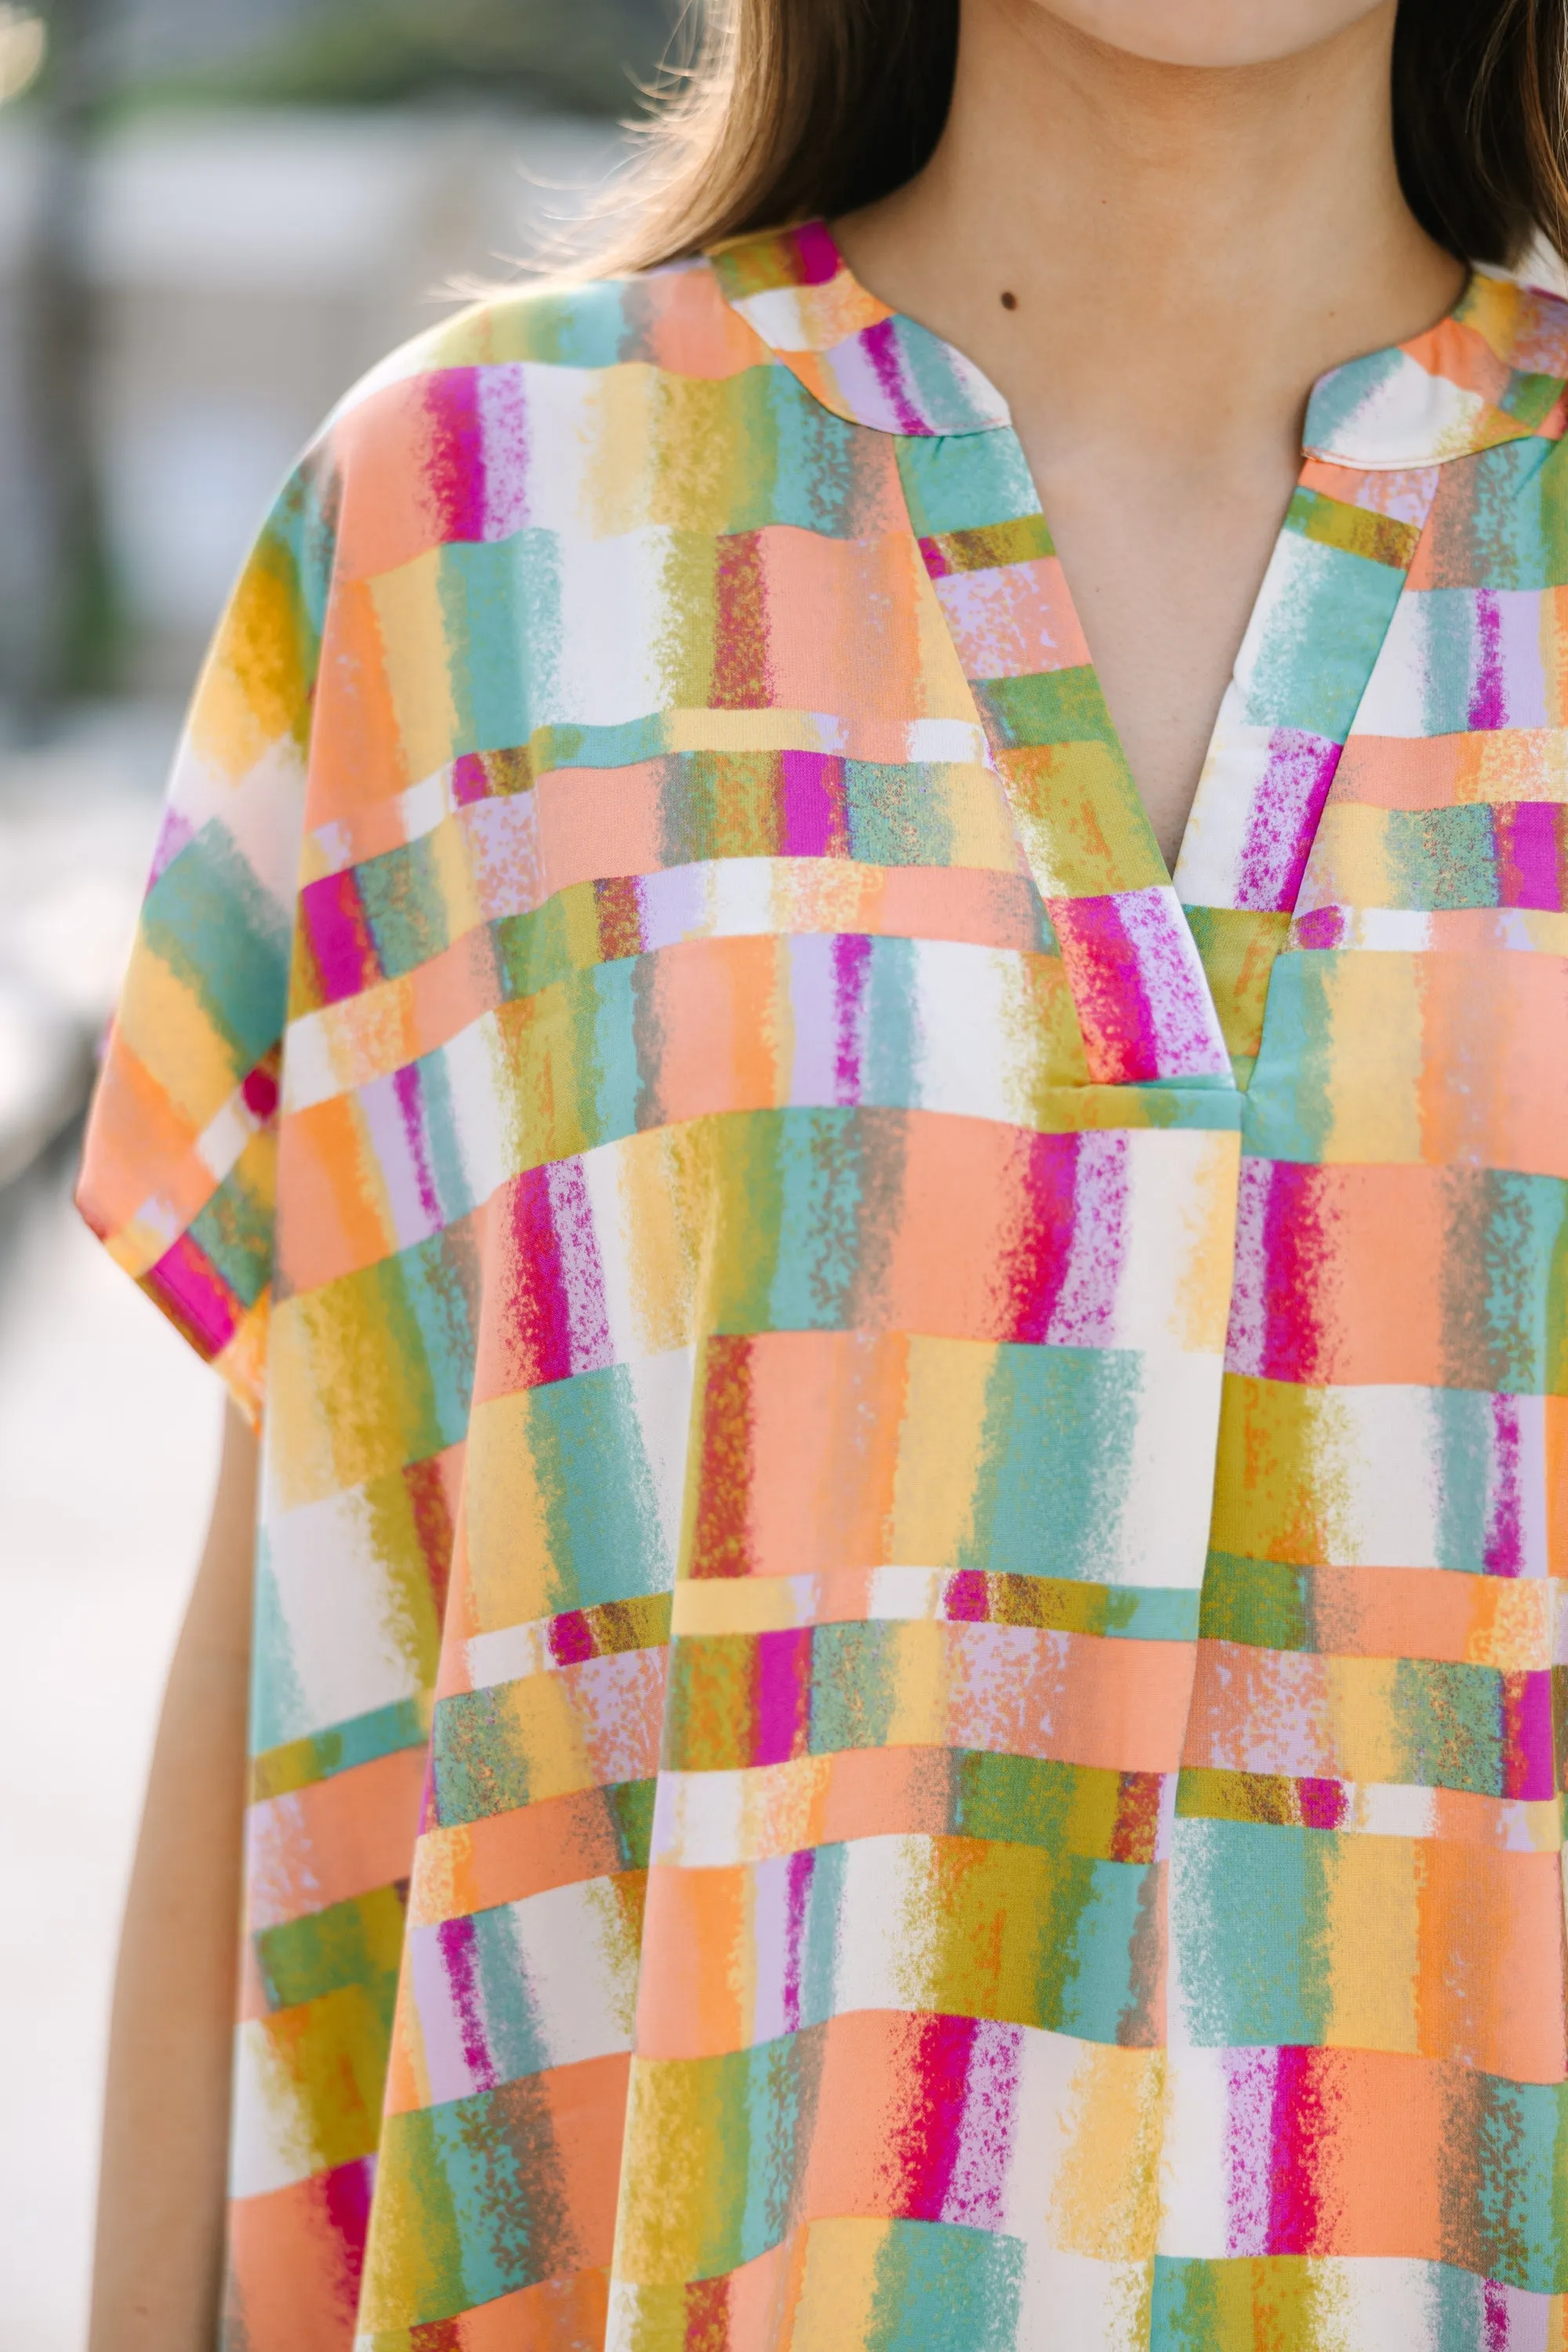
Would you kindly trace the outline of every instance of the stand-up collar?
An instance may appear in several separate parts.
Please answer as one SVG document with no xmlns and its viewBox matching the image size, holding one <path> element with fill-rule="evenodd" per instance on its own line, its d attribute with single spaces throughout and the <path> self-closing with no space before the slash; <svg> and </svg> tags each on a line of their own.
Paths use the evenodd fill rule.
<svg viewBox="0 0 1568 2352">
<path fill-rule="evenodd" d="M 1308 402 L 1305 452 L 1326 461 L 1368 470 L 1418 469 L 1536 435 L 1556 439 L 1564 430 L 1563 385 L 1568 374 L 1568 302 L 1512 280 L 1477 271 L 1448 317 L 1406 342 L 1352 361 L 1320 378 Z M 931 436 L 988 431 L 1009 423 L 1008 404 L 984 374 L 958 351 L 916 321 L 893 311 L 858 282 L 826 225 L 817 222 L 749 236 L 715 248 L 710 257 L 725 299 L 816 397 L 846 421 L 897 435 Z"/>
</svg>

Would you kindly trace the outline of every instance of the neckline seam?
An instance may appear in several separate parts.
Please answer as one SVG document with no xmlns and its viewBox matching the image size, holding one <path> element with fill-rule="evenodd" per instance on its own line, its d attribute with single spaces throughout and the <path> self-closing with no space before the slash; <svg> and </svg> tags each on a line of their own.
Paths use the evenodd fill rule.
<svg viewBox="0 0 1568 2352">
<path fill-rule="evenodd" d="M 1008 401 L 975 361 L 925 323 L 885 302 L 859 281 L 827 220 L 822 218 L 720 241 L 703 252 L 721 301 L 775 362 L 784 367 L 819 405 L 861 429 L 883 433 L 892 440 L 920 442 L 963 438 L 1016 428 Z M 1394 474 L 1433 469 L 1523 440 L 1557 438 L 1542 430 L 1568 392 L 1568 302 L 1550 291 L 1472 265 L 1458 296 L 1445 316 L 1418 335 L 1350 358 L 1319 375 L 1308 392 L 1308 414 L 1321 389 L 1350 371 L 1405 360 L 1439 384 L 1465 393 L 1471 389 L 1425 365 L 1413 347 L 1445 328 L 1465 326 L 1463 313 L 1479 284 L 1511 286 L 1523 297 L 1563 308 L 1565 345 L 1559 368 L 1523 367 L 1488 346 L 1513 380 L 1531 376 L 1555 387 L 1532 421 L 1519 420 L 1483 393 L 1473 393 L 1497 424 L 1505 421 L 1513 429 L 1472 436 L 1445 448 L 1427 443 L 1406 450 L 1363 452 L 1302 436 L 1300 458 L 1369 474 Z M 932 347 L 975 383 L 993 413 L 916 424 L 885 412 L 877 415 L 843 387 L 835 402 L 819 380 L 833 354 L 875 335 L 898 342 L 906 337 Z M 841 278 L 866 312 L 875 312 L 829 344 L 784 343 L 749 315 L 749 303 L 763 296 L 815 292 Z M 756 288 L 751 294 L 727 285 L 724 263 L 733 254 L 807 234 L 823 241 L 836 263 L 833 273 Z"/>
</svg>

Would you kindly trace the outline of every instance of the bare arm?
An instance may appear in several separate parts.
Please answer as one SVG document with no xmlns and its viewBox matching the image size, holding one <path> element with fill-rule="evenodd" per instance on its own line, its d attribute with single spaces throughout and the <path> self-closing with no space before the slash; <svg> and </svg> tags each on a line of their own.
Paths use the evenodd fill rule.
<svg viewBox="0 0 1568 2352">
<path fill-rule="evenodd" d="M 163 1702 L 123 1927 L 113 2005 L 100 2191 L 89 2352 L 209 2352 L 216 2338 L 226 2172 L 231 2039 L 237 1971 L 256 1450 L 249 1430 L 231 1406 L 209 1533 Z"/>
</svg>

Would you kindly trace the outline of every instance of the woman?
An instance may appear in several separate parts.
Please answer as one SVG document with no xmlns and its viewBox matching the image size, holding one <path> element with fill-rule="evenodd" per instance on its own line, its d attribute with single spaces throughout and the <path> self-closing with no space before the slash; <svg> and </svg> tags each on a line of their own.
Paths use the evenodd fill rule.
<svg viewBox="0 0 1568 2352">
<path fill-rule="evenodd" d="M 632 277 L 493 300 L 403 352 L 345 404 L 288 488 L 243 579 L 198 696 L 88 1149 L 86 1213 L 222 1371 L 264 1436 L 225 2342 L 237 2352 L 1034 2350 L 1479 2352 L 1568 2344 L 1568 2158 L 1553 1576 L 1568 1570 L 1564 842 L 1565 309 L 1493 274 L 1538 232 L 1563 243 L 1563 8 L 1537 0 L 744 0 L 655 152 Z M 247 1565 L 247 1442 L 236 1435 L 155 1765 L 117 2009 L 94 2347 L 185 2352 L 210 2341 Z"/>
</svg>

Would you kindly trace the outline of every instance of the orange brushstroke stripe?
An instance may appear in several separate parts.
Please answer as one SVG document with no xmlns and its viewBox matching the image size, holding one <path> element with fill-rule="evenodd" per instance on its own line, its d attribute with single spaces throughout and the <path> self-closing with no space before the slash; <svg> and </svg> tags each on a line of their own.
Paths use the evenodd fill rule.
<svg viewBox="0 0 1568 2352">
<path fill-rule="evenodd" d="M 286 1795 L 254 1804 L 247 1816 L 249 1862 L 248 1926 L 253 1931 L 305 1916 L 408 1877 L 417 1827 L 426 1754 L 422 1747 L 395 1752 Z"/>
</svg>

